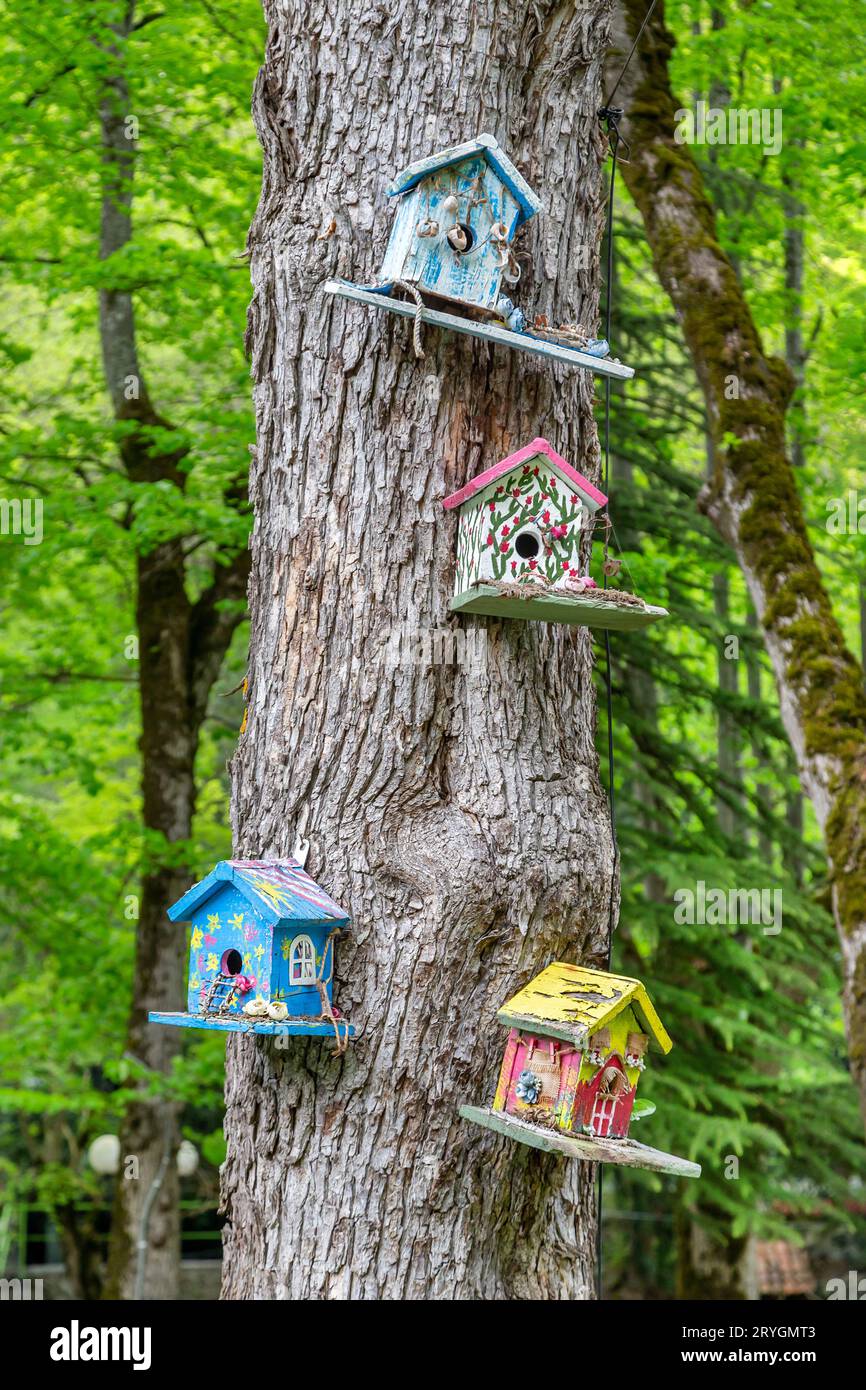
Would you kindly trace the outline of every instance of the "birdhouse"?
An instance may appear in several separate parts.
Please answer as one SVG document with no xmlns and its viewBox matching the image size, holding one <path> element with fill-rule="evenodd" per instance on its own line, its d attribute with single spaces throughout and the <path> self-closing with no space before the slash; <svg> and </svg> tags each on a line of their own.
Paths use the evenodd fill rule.
<svg viewBox="0 0 866 1390">
<path fill-rule="evenodd" d="M 398 199 L 390 239 L 379 277 L 382 284 L 406 280 L 432 296 L 504 321 L 515 312 L 509 295 L 521 276 L 512 248 L 515 232 L 539 211 L 541 203 L 512 162 L 491 135 L 484 135 L 410 164 L 390 185 L 387 196 Z"/>
<path fill-rule="evenodd" d="M 636 596 L 619 589 L 601 589 L 590 575 L 581 572 L 581 535 L 594 527 L 596 514 L 608 503 L 604 494 L 553 450 L 545 439 L 539 438 L 480 473 L 442 503 L 447 510 L 458 510 L 457 563 L 452 611 L 621 629 L 641 628 L 667 615 L 665 608 L 650 606 Z"/>
<path fill-rule="evenodd" d="M 475 138 L 413 162 L 394 179 L 386 192 L 396 201 L 394 220 L 385 256 L 375 285 L 357 285 L 345 280 L 328 281 L 325 291 L 416 318 L 415 354 L 421 358 L 420 323 L 428 323 L 585 367 L 610 377 L 629 378 L 634 372 L 610 357 L 608 343 L 567 326 L 561 330 L 550 329 L 542 319 L 528 327 L 524 313 L 515 301 L 522 270 L 513 247 L 515 235 L 541 209 L 541 202 L 492 134 L 480 134 Z"/>
<path fill-rule="evenodd" d="M 531 1146 L 590 1161 L 612 1162 L 694 1177 L 701 1175 L 699 1165 L 628 1139 L 630 1121 L 641 1113 L 635 1098 L 651 1045 L 665 1055 L 673 1047 L 641 981 L 570 964 L 553 963 L 502 1006 L 496 1018 L 510 1029 L 492 1107 L 462 1106 L 461 1116 Z M 650 1103 L 642 1108 L 646 1115 L 655 1109 Z"/>
<path fill-rule="evenodd" d="M 333 971 L 336 940 L 349 924 L 348 914 L 291 859 L 274 862 L 247 860 L 222 861 L 167 910 L 170 920 L 191 923 L 187 1012 L 150 1012 L 150 1021 L 174 1026 L 261 1033 L 335 1037 L 340 1051 L 354 1031 L 333 1007 Z"/>
</svg>

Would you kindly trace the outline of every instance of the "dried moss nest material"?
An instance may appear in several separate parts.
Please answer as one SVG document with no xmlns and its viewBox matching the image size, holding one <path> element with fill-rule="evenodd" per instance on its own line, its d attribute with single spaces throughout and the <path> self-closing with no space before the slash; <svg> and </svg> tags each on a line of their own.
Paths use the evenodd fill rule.
<svg viewBox="0 0 866 1390">
<path fill-rule="evenodd" d="M 529 1110 L 521 1112 L 517 1118 L 536 1127 L 555 1131 L 559 1131 L 559 1125 L 555 1116 L 551 1111 L 543 1110 L 540 1111 Z"/>
<path fill-rule="evenodd" d="M 485 579 L 478 581 L 477 587 L 493 588 L 503 596 L 529 600 L 539 597 L 555 597 L 569 600 L 610 603 L 646 609 L 647 605 L 643 599 L 625 590 L 611 589 L 597 589 L 587 590 L 580 594 L 571 593 L 567 590 L 532 582 L 515 583 L 510 581 Z"/>
</svg>

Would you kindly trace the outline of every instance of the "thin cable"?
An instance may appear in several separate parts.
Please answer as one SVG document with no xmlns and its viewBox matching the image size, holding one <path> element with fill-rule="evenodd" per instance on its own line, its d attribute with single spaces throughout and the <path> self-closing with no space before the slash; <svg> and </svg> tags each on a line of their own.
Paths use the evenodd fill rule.
<svg viewBox="0 0 866 1390">
<path fill-rule="evenodd" d="M 636 36 L 622 69 L 612 90 L 605 102 L 605 106 L 609 107 L 618 89 L 636 49 L 642 35 L 654 11 L 657 0 L 652 0 L 651 4 Z"/>
<path fill-rule="evenodd" d="M 605 336 L 609 344 L 611 339 L 614 252 L 613 217 L 616 170 L 619 147 L 625 144 L 627 160 L 630 154 L 629 146 L 621 137 L 618 124 L 624 113 L 622 109 L 613 107 L 612 103 L 639 42 L 656 6 L 657 0 L 652 0 L 618 77 L 599 114 L 599 118 L 605 122 L 612 159 L 607 211 L 607 252 L 606 259 L 607 287 L 605 318 Z M 609 803 L 613 856 L 609 917 L 607 969 L 611 966 L 614 927 L 613 922 L 614 899 L 618 860 L 615 805 L 612 676 L 609 629 L 605 629 L 605 672 L 608 748 Z M 597 1211 L 596 1282 L 597 1298 L 601 1299 L 603 1270 L 601 1233 L 603 1184 L 603 1165 L 599 1163 L 597 1181 Z M 604 468 L 605 492 L 609 497 L 611 389 L 611 378 L 605 377 Z M 607 575 L 603 574 L 603 587 L 607 588 Z"/>
<path fill-rule="evenodd" d="M 606 968 L 611 966 L 614 927 L 614 907 L 619 854 L 616 823 L 612 680 L 612 664 L 609 629 L 605 629 L 604 634 L 610 829 L 613 853 L 609 910 Z M 610 344 L 612 325 L 614 246 L 613 217 L 617 160 L 621 138 L 618 126 L 623 111 L 611 107 L 609 100 L 599 115 L 605 121 L 612 158 L 607 208 L 605 337 Z M 601 1299 L 603 1278 L 602 1208 L 603 1196 L 603 1164 L 598 1165 L 596 1200 L 596 1297 Z M 604 493 L 609 497 L 611 413 L 611 378 L 605 377 L 604 453 Z M 607 588 L 608 575 L 603 573 L 603 588 Z"/>
<path fill-rule="evenodd" d="M 613 729 L 612 666 L 609 629 L 605 629 L 604 641 L 606 662 L 605 666 L 610 824 L 613 853 L 613 868 L 609 909 L 607 968 L 610 968 L 614 927 L 614 905 L 616 874 L 618 859 L 614 775 L 615 771 Z M 604 111 L 612 158 L 607 205 L 607 216 L 605 337 L 610 343 L 612 328 L 614 247 L 613 217 L 618 150 L 621 142 L 618 121 L 623 112 L 606 107 Z M 610 477 L 611 393 L 611 378 L 605 377 L 604 458 L 604 491 L 609 497 Z M 606 572 L 603 576 L 603 587 L 607 589 L 608 577 Z"/>
</svg>

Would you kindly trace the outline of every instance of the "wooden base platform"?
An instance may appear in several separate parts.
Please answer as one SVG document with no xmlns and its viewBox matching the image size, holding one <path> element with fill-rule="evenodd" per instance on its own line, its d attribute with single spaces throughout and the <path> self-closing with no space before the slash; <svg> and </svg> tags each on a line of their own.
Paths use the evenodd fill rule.
<svg viewBox="0 0 866 1390">
<path fill-rule="evenodd" d="M 643 628 L 667 616 L 667 609 L 648 605 L 644 608 L 600 600 L 551 592 L 524 598 L 502 593 L 493 585 L 477 585 L 452 599 L 450 606 L 452 611 L 500 617 L 588 626 L 605 629 L 627 631 Z"/>
<path fill-rule="evenodd" d="M 579 1134 L 569 1135 L 527 1123 L 503 1111 L 495 1111 L 488 1107 L 461 1106 L 459 1113 L 463 1118 L 532 1147 L 585 1161 L 610 1163 L 667 1173 L 675 1176 L 698 1178 L 702 1174 L 700 1165 L 680 1157 L 656 1150 L 631 1139 L 607 1139 Z"/>
<path fill-rule="evenodd" d="M 229 1017 L 205 1016 L 198 1014 L 151 1011 L 148 1016 L 151 1023 L 187 1028 L 194 1028 L 226 1033 L 233 1032 L 289 1036 L 311 1036 L 335 1039 L 335 1028 L 329 1021 L 312 1021 L 295 1018 L 281 1022 L 238 1015 Z M 348 1030 L 348 1036 L 354 1036 L 355 1029 L 340 1018 L 338 1022 L 341 1036 Z"/>
<path fill-rule="evenodd" d="M 624 380 L 635 376 L 632 368 L 608 358 L 599 358 L 581 351 L 534 337 L 527 333 L 516 333 L 495 322 L 476 321 L 466 317 L 425 307 L 420 316 L 423 323 L 461 333 L 503 346 L 514 348 L 569 365 L 587 369 L 599 375 Z M 389 295 L 358 286 L 343 280 L 332 280 L 325 283 L 325 292 L 407 317 L 415 317 L 416 307 L 413 302 L 394 298 Z"/>
</svg>

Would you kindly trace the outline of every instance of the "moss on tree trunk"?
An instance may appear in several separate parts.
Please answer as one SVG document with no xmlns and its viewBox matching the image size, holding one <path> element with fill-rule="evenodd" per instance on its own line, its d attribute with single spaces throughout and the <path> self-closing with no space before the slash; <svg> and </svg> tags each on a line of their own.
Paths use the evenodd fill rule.
<svg viewBox="0 0 866 1390">
<path fill-rule="evenodd" d="M 832 881 L 834 911 L 843 958 L 843 996 L 850 1063 L 866 1121 L 866 699 L 862 669 L 847 648 L 815 560 L 786 443 L 785 419 L 795 383 L 787 364 L 766 354 L 736 272 L 719 242 L 714 212 L 690 147 L 676 142 L 678 104 L 671 90 L 667 63 L 674 45 L 659 4 L 616 97 L 627 113 L 622 128 L 632 148 L 622 174 L 642 217 L 657 272 L 673 303 L 702 388 L 716 453 L 716 467 L 704 493 L 704 507 L 735 552 L 747 583 L 777 680 L 782 718 L 796 755 L 802 783 L 812 801 L 825 836 Z M 608 70 L 617 74 L 646 11 L 644 0 L 619 0 L 614 25 L 615 47 Z"/>
</svg>

